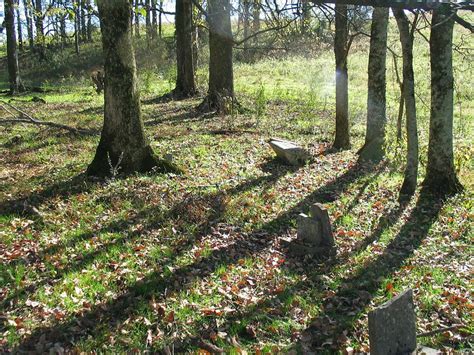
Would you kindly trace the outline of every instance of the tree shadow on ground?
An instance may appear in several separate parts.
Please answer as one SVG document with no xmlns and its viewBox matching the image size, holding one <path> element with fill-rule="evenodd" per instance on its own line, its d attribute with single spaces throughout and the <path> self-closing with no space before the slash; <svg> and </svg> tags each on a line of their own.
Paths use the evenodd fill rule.
<svg viewBox="0 0 474 355">
<path fill-rule="evenodd" d="M 163 265 L 157 265 L 151 273 L 143 279 L 127 287 L 125 291 L 116 298 L 104 304 L 92 307 L 89 311 L 71 316 L 67 321 L 36 329 L 22 341 L 18 349 L 38 350 L 38 343 L 59 342 L 75 342 L 93 333 L 97 326 L 107 324 L 118 324 L 137 311 L 138 305 L 149 302 L 153 298 L 157 301 L 164 300 L 169 293 L 187 289 L 197 279 L 202 279 L 215 271 L 218 266 L 234 264 L 240 259 L 257 254 L 268 246 L 279 234 L 271 233 L 272 230 L 288 229 L 287 223 L 301 210 L 312 203 L 317 201 L 324 202 L 343 191 L 362 174 L 368 173 L 357 167 L 352 167 L 342 175 L 314 192 L 299 203 L 262 227 L 249 233 L 245 233 L 235 228 L 235 235 L 231 231 L 229 243 L 225 246 L 215 249 L 207 256 L 198 260 L 191 264 L 176 268 L 171 275 L 165 276 L 161 271 Z M 287 171 L 283 170 L 277 174 L 258 178 L 251 182 L 246 182 L 229 189 L 226 193 L 237 193 L 261 184 L 268 184 L 276 182 Z M 176 260 L 196 242 L 196 232 L 184 241 L 185 246 L 175 250 L 172 260 L 163 261 L 167 264 Z M 197 234 L 203 235 L 208 228 L 208 223 L 204 223 Z"/>
<path fill-rule="evenodd" d="M 29 215 L 32 208 L 38 208 L 41 204 L 50 199 L 58 197 L 63 198 L 67 198 L 74 195 L 90 191 L 99 182 L 85 175 L 85 173 L 81 173 L 69 179 L 55 183 L 37 192 L 34 192 L 22 197 L 18 197 L 14 199 L 3 201 L 0 206 L 0 214 L 5 215 Z"/>
<path fill-rule="evenodd" d="M 338 337 L 345 331 L 351 332 L 354 321 L 362 315 L 372 300 L 376 291 L 381 287 L 384 280 L 402 267 L 407 260 L 422 243 L 428 234 L 432 224 L 436 221 L 445 201 L 436 198 L 430 194 L 422 192 L 415 207 L 401 229 L 385 248 L 381 254 L 346 278 L 342 282 L 333 295 L 324 301 L 320 315 L 312 321 L 311 326 L 305 330 L 306 336 L 310 341 L 300 342 L 301 350 L 305 351 L 324 350 L 324 343 L 332 337 L 331 350 L 337 350 L 343 345 Z M 356 252 L 367 246 L 379 236 L 392 222 L 386 224 L 381 222 L 372 235 L 357 248 Z M 405 207 L 403 204 L 389 215 L 388 220 L 393 221 L 401 214 Z"/>
<path fill-rule="evenodd" d="M 16 290 L 2 302 L 2 308 L 18 298 L 33 293 L 42 286 L 59 280 L 68 273 L 80 270 L 106 254 L 111 247 L 115 248 L 125 244 L 141 236 L 141 231 L 159 228 L 163 221 L 172 219 L 178 232 L 185 234 L 186 227 L 197 226 L 191 234 L 187 233 L 186 238 L 178 241 L 172 249 L 172 259 L 163 258 L 155 267 L 161 268 L 168 264 L 172 264 L 194 245 L 216 225 L 225 210 L 225 195 L 236 194 L 260 185 L 268 186 L 290 171 L 294 171 L 297 169 L 278 165 L 273 165 L 273 174 L 243 182 L 226 190 L 204 195 L 186 194 L 183 199 L 168 210 L 161 210 L 157 213 L 157 206 L 151 206 L 145 209 L 131 219 L 115 220 L 100 229 L 80 234 L 69 239 L 64 243 L 55 245 L 44 250 L 36 257 L 41 260 L 50 259 L 54 255 L 64 253 L 69 248 L 100 233 L 115 232 L 122 233 L 119 237 L 102 244 L 99 248 L 80 255 L 70 260 L 68 264 L 55 271 L 54 276 L 48 277 L 25 288 Z M 130 287 L 129 294 L 134 294 L 141 284 L 148 289 L 147 285 L 156 284 L 156 275 L 152 275 L 141 282 Z M 111 307 L 110 319 L 112 322 L 116 308 L 113 301 Z M 102 306 L 94 312 L 94 318 L 104 310 Z M 200 265 L 203 269 L 209 269 L 204 260 Z M 140 231 L 133 231 L 133 227 L 140 224 Z M 186 268 L 179 275 L 187 276 Z M 159 282 L 167 285 L 168 280 L 164 279 Z M 25 340 L 25 344 L 34 344 Z M 60 327 L 68 328 L 67 324 Z M 269 162 L 270 166 L 276 162 Z M 153 294 L 155 289 L 150 289 Z M 170 285 L 175 284 L 171 280 Z M 43 333 L 42 331 L 34 334 Z"/>
</svg>

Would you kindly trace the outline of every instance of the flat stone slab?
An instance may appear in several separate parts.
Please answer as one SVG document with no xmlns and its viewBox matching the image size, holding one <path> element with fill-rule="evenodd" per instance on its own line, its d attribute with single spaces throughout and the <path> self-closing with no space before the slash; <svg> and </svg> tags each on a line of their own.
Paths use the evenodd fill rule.
<svg viewBox="0 0 474 355">
<path fill-rule="evenodd" d="M 311 206 L 310 213 L 313 218 L 320 222 L 321 228 L 321 246 L 334 246 L 335 244 L 333 233 L 328 211 L 322 204 L 315 203 Z"/>
<path fill-rule="evenodd" d="M 290 141 L 283 140 L 278 138 L 271 138 L 268 143 L 275 152 L 280 159 L 291 165 L 298 166 L 302 166 L 310 159 L 310 155 L 308 151 L 299 146 L 295 143 Z"/>
<path fill-rule="evenodd" d="M 322 241 L 322 234 L 321 223 L 317 220 L 302 213 L 298 216 L 297 223 L 298 228 L 297 233 L 297 241 L 304 243 L 308 243 L 314 246 L 319 246 Z"/>
<path fill-rule="evenodd" d="M 413 291 L 409 289 L 378 308 L 369 313 L 368 317 L 369 325 L 370 355 L 410 354 L 416 351 L 417 347 L 416 338 L 416 321 L 413 300 Z"/>
</svg>

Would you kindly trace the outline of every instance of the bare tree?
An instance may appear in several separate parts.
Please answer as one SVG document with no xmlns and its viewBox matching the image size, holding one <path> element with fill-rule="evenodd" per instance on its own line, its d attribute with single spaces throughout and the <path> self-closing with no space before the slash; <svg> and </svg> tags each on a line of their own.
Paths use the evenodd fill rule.
<svg viewBox="0 0 474 355">
<path fill-rule="evenodd" d="M 97 0 L 101 23 L 105 76 L 105 98 L 104 123 L 99 144 L 94 158 L 87 171 L 89 175 L 102 176 L 113 175 L 118 172 L 125 173 L 149 171 L 154 168 L 172 171 L 172 164 L 161 161 L 155 156 L 145 136 L 141 114 L 139 94 L 137 87 L 137 78 L 135 58 L 131 38 L 130 25 L 131 5 L 129 0 Z"/>
<path fill-rule="evenodd" d="M 20 78 L 19 66 L 18 61 L 18 52 L 16 36 L 15 29 L 15 4 L 14 0 L 4 0 L 4 6 L 5 22 L 7 41 L 7 62 L 9 79 L 10 87 L 10 94 L 16 94 L 19 92 L 24 91 L 24 87 Z"/>
<path fill-rule="evenodd" d="M 385 8 L 376 7 L 373 12 L 372 19 L 369 60 L 368 69 L 368 87 L 367 110 L 367 118 L 365 144 L 359 152 L 359 161 L 368 161 L 379 162 L 384 156 L 385 133 L 386 117 L 386 66 L 387 36 L 389 9 Z"/>
<path fill-rule="evenodd" d="M 427 169 L 423 187 L 427 190 L 441 194 L 451 194 L 462 190 L 462 186 L 458 179 L 454 166 L 453 139 L 453 69 L 452 64 L 454 13 L 451 7 L 447 4 L 442 4 L 433 11 L 430 42 L 431 74 L 431 99 L 430 128 Z"/>
</svg>

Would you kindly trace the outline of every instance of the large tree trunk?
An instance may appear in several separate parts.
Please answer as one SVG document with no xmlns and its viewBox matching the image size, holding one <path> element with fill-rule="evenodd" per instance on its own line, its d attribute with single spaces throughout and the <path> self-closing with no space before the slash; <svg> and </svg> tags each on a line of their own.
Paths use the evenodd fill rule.
<svg viewBox="0 0 474 355">
<path fill-rule="evenodd" d="M 400 35 L 400 39 L 402 47 L 403 63 L 403 89 L 402 91 L 405 103 L 407 120 L 406 119 L 407 137 L 407 164 L 405 170 L 405 175 L 400 194 L 409 196 L 413 195 L 416 189 L 418 169 L 418 140 L 417 125 L 414 76 L 413 61 L 413 36 L 414 32 L 409 29 L 409 21 L 403 10 L 394 8 L 392 10 L 396 19 Z"/>
<path fill-rule="evenodd" d="M 232 58 L 233 44 L 230 16 L 230 5 L 229 0 L 208 0 L 209 39 L 210 62 L 209 63 L 209 87 L 208 94 L 204 101 L 200 106 L 201 111 L 206 111 L 229 112 L 233 107 L 234 103 L 233 66 Z"/>
<path fill-rule="evenodd" d="M 350 149 L 349 123 L 348 104 L 348 75 L 347 66 L 348 44 L 348 30 L 347 9 L 347 5 L 341 5 L 337 4 L 335 7 L 335 22 L 336 24 L 334 48 L 336 64 L 336 126 L 335 139 L 333 147 L 337 149 Z"/>
<path fill-rule="evenodd" d="M 368 70 L 368 87 L 367 110 L 367 121 L 365 143 L 359 153 L 359 161 L 368 161 L 377 162 L 383 159 L 384 155 L 385 132 L 386 120 L 386 69 L 387 35 L 389 9 L 377 7 L 373 10 L 371 30 L 370 48 Z"/>
<path fill-rule="evenodd" d="M 136 66 L 130 31 L 130 0 L 98 0 L 98 4 L 101 23 L 102 39 L 104 56 L 105 84 L 105 98 L 104 123 L 99 144 L 94 159 L 88 168 L 87 173 L 91 175 L 100 176 L 113 175 L 118 172 L 125 173 L 149 171 L 159 164 L 159 160 L 155 156 L 146 138 L 141 117 L 139 94 L 137 86 Z"/>
<path fill-rule="evenodd" d="M 175 17 L 176 21 L 176 31 L 177 79 L 174 94 L 179 97 L 189 97 L 196 94 L 196 89 L 194 77 L 195 71 L 194 65 L 193 40 L 192 36 L 193 28 L 192 18 L 193 16 L 193 7 L 192 0 L 180 0 L 176 2 L 176 13 Z"/>
<path fill-rule="evenodd" d="M 449 5 L 443 4 L 433 11 L 430 42 L 431 74 L 431 102 L 430 127 L 427 170 L 423 185 L 426 190 L 444 195 L 459 192 L 463 188 L 457 177 L 454 166 L 453 147 L 453 79 L 452 56 L 452 42 L 454 21 L 452 17 L 452 11 Z"/>
<path fill-rule="evenodd" d="M 9 78 L 10 88 L 10 94 L 16 94 L 24 90 L 20 77 L 18 59 L 18 53 L 15 29 L 15 11 L 14 0 L 4 0 L 4 6 L 5 22 L 7 41 L 7 61 Z"/>
</svg>

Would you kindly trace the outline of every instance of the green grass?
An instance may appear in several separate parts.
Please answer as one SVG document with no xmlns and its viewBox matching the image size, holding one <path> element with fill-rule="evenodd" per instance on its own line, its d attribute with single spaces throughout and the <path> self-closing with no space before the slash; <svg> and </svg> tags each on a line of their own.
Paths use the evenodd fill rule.
<svg viewBox="0 0 474 355">
<path fill-rule="evenodd" d="M 238 63 L 234 66 L 238 99 L 251 110 L 225 117 L 198 117 L 192 113 L 200 98 L 157 105 L 150 100 L 169 90 L 173 70 L 150 65 L 149 57 L 139 56 L 144 122 L 154 150 L 161 155 L 169 153 L 188 171 L 184 176 L 146 174 L 102 181 L 86 178 L 82 174 L 93 156 L 99 136 L 76 136 L 58 130 L 29 126 L 5 126 L 0 137 L 1 184 L 0 251 L 1 351 L 18 348 L 47 352 L 58 343 L 70 350 L 85 351 L 124 352 L 132 350 L 157 352 L 167 346 L 178 352 L 194 352 L 201 337 L 229 352 L 286 352 L 291 349 L 333 352 L 351 346 L 360 351 L 368 351 L 367 312 L 407 288 L 414 288 L 419 333 L 462 322 L 461 330 L 420 339 L 421 343 L 439 348 L 470 349 L 473 328 L 470 274 L 472 260 L 473 173 L 471 144 L 473 115 L 472 70 L 456 76 L 456 95 L 463 98 L 455 119 L 455 142 L 456 166 L 467 191 L 443 201 L 419 193 L 405 206 L 397 202 L 404 164 L 404 150 L 389 149 L 387 163 L 374 167 L 355 168 L 356 150 L 362 143 L 364 134 L 367 42 L 361 41 L 354 47 L 350 61 L 351 114 L 354 151 L 328 152 L 334 129 L 334 101 L 331 51 L 319 53 L 312 58 L 265 59 L 252 65 Z M 47 85 L 54 90 L 40 95 L 47 104 L 31 103 L 27 94 L 13 103 L 41 119 L 100 130 L 103 101 L 91 88 L 83 71 L 77 77 L 51 78 Z M 290 256 L 280 238 L 296 236 L 296 215 L 307 211 L 312 202 L 323 202 L 329 210 L 338 248 L 337 257 L 327 262 Z M 276 162 L 265 141 L 270 136 L 290 138 L 307 147 L 316 159 L 298 170 Z M 417 70 L 420 98 L 428 100 L 426 44 L 417 42 Z M 390 65 L 388 133 L 393 136 L 398 98 Z M 428 115 L 425 107 L 419 104 L 422 154 L 426 155 Z M 24 199 L 40 213 L 21 214 Z M 84 55 L 96 56 L 98 44 L 85 46 Z M 468 64 L 457 58 L 458 72 Z M 232 127 L 235 133 L 215 134 Z M 205 69 L 201 67 L 198 78 L 205 79 Z M 423 179 L 424 168 L 422 164 L 419 179 Z M 332 203 L 326 196 L 336 196 Z"/>
</svg>

